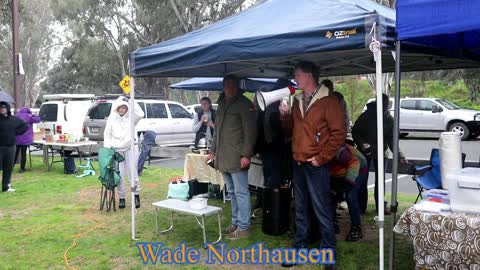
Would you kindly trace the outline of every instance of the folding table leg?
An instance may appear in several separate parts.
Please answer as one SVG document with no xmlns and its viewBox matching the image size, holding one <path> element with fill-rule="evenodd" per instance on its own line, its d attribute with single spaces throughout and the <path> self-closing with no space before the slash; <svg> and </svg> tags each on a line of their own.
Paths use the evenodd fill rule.
<svg viewBox="0 0 480 270">
<path fill-rule="evenodd" d="M 204 247 L 207 241 L 206 239 L 205 224 L 205 217 L 202 215 L 201 217 L 202 225 L 201 225 L 203 233 L 204 245 Z"/>
<path fill-rule="evenodd" d="M 222 190 L 223 196 L 223 202 L 225 205 L 226 202 L 225 197 L 225 193 L 226 187 L 225 184 Z"/>
<path fill-rule="evenodd" d="M 173 213 L 174 215 L 173 211 L 171 211 L 171 215 L 170 220 L 171 223 L 169 228 L 165 230 L 160 231 L 160 233 L 163 233 L 174 230 L 173 219 Z M 157 221 L 158 219 L 158 213 L 157 215 Z"/>
<path fill-rule="evenodd" d="M 47 170 L 50 171 L 53 165 L 54 157 L 53 149 L 51 152 L 50 146 L 46 146 L 48 147 L 47 150 L 48 148 L 47 153 Z M 48 156 L 50 152 L 52 156 L 52 160 L 50 163 L 50 160 Z"/>
<path fill-rule="evenodd" d="M 220 213 L 217 213 L 218 223 L 219 238 L 212 244 L 215 244 L 221 241 L 222 239 L 222 235 L 221 220 Z"/>
<path fill-rule="evenodd" d="M 82 164 L 82 152 L 80 151 L 80 147 L 74 147 L 75 151 L 78 153 L 79 157 L 79 166 L 83 165 Z"/>
</svg>

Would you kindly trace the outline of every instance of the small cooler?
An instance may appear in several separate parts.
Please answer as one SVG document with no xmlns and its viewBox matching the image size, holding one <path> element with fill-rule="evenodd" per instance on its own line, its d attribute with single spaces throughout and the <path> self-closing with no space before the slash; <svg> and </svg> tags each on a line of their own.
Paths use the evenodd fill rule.
<svg viewBox="0 0 480 270">
<path fill-rule="evenodd" d="M 480 213 L 480 168 L 467 167 L 448 174 L 447 179 L 449 190 L 450 203 L 452 211 L 456 211 L 469 212 Z"/>
</svg>

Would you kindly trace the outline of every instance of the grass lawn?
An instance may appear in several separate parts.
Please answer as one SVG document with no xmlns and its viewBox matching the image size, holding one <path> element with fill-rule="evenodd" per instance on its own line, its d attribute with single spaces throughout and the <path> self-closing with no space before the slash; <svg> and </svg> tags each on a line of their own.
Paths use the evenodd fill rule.
<svg viewBox="0 0 480 270">
<path fill-rule="evenodd" d="M 135 242 L 131 240 L 130 193 L 127 194 L 127 209 L 108 212 L 98 210 L 100 189 L 101 185 L 96 177 L 77 178 L 71 175 L 63 175 L 63 164 L 54 164 L 52 171 L 47 172 L 40 159 L 34 156 L 32 169 L 22 174 L 14 173 L 12 186 L 18 190 L 13 193 L 0 193 L 0 269 L 67 269 L 67 263 L 71 269 L 226 269 L 278 269 L 279 265 L 206 265 L 202 243 L 201 229 L 192 216 L 176 215 L 174 222 L 176 226 L 174 231 L 159 236 L 155 235 L 155 212 L 150 203 L 166 198 L 168 180 L 172 177 L 182 175 L 182 170 L 148 167 L 141 178 L 142 188 L 141 192 L 142 206 L 137 213 L 137 236 L 141 242 L 162 242 L 166 247 L 175 248 L 185 240 L 187 246 L 200 249 L 203 257 L 198 264 L 186 266 L 178 265 L 144 265 L 141 261 Z M 339 269 L 378 269 L 378 232 L 375 228 L 372 197 L 368 213 L 362 217 L 364 237 L 361 241 L 352 243 L 343 241 L 349 228 L 346 211 L 341 215 L 342 233 L 338 235 Z M 224 240 L 228 247 L 249 247 L 258 242 L 262 242 L 268 248 L 290 247 L 292 240 L 287 235 L 279 236 L 263 235 L 261 228 L 261 219 L 254 219 L 252 235 L 248 238 L 234 241 Z M 413 248 L 408 238 L 401 236 L 396 236 L 396 269 L 414 269 Z M 210 199 L 208 204 L 223 207 L 222 223 L 224 227 L 230 224 L 231 211 L 228 202 L 224 205 L 222 201 Z M 214 241 L 217 237 L 216 216 L 207 218 L 207 239 Z M 400 213 L 410 206 L 414 200 L 414 195 L 399 195 Z M 160 211 L 160 228 L 169 227 L 169 214 L 165 211 Z M 386 218 L 386 261 L 388 261 L 388 252 L 390 224 L 390 217 Z M 321 269 L 321 266 L 305 265 L 293 269 Z"/>
</svg>

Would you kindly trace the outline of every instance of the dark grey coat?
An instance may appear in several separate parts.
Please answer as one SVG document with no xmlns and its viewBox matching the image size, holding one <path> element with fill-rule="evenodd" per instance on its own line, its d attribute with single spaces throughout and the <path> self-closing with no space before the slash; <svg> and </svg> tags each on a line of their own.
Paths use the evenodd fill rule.
<svg viewBox="0 0 480 270">
<path fill-rule="evenodd" d="M 219 96 L 215 127 L 215 132 L 212 144 L 212 151 L 215 155 L 215 167 L 222 172 L 237 172 L 241 171 L 240 164 L 241 157 L 245 157 L 249 158 L 253 156 L 257 134 L 256 127 L 256 115 L 252 102 L 240 93 L 235 97 L 227 101 L 223 93 Z"/>
</svg>

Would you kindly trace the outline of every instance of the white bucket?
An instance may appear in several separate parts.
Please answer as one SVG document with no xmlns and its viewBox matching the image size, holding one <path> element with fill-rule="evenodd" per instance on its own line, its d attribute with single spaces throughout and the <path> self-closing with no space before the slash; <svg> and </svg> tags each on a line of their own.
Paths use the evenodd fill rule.
<svg viewBox="0 0 480 270">
<path fill-rule="evenodd" d="M 442 189 L 448 189 L 447 178 L 447 174 L 458 170 L 462 168 L 462 157 L 461 134 L 454 132 L 442 132 L 440 138 L 439 142 L 440 150 L 440 158 L 441 166 L 440 164 L 442 183 Z"/>
</svg>

